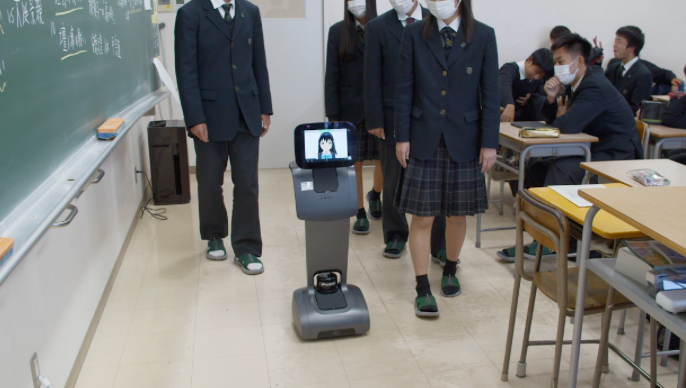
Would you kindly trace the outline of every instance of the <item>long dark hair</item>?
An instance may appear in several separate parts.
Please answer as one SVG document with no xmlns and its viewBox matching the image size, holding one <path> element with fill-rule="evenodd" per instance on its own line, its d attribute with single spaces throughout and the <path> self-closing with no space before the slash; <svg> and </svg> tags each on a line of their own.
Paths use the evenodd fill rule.
<svg viewBox="0 0 686 388">
<path fill-rule="evenodd" d="M 325 132 L 320 135 L 318 142 L 318 156 L 320 160 L 323 152 L 323 150 L 321 147 L 321 142 L 324 140 L 330 140 L 332 144 L 332 147 L 330 151 L 332 155 L 332 158 L 335 158 L 337 154 L 335 146 L 335 141 L 332 134 L 329 132 Z"/>
<path fill-rule="evenodd" d="M 473 36 L 474 27 L 475 21 L 473 13 L 472 2 L 471 0 L 462 0 L 458 8 L 459 14 L 461 19 L 460 26 L 464 34 L 466 43 L 471 43 Z M 437 19 L 431 14 L 424 20 L 423 35 L 425 39 L 431 38 L 436 31 L 436 27 Z M 450 2 L 454 0 L 446 0 Z"/>
<path fill-rule="evenodd" d="M 344 0 L 344 13 L 343 26 L 341 34 L 341 43 L 339 49 L 339 58 L 346 60 L 350 60 L 354 59 L 355 47 L 354 41 L 358 38 L 356 28 L 355 17 L 348 9 L 348 0 Z M 376 0 L 366 0 L 366 12 L 365 19 L 367 23 L 377 17 Z"/>
</svg>

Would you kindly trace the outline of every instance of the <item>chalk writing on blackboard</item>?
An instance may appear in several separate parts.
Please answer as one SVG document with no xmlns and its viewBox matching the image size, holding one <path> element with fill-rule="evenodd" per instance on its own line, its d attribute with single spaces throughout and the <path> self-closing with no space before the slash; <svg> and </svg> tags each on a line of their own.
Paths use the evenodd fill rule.
<svg viewBox="0 0 686 388">
<path fill-rule="evenodd" d="M 1 60 L 0 63 L 0 75 L 2 75 L 5 70 L 5 65 L 4 60 Z"/>
<path fill-rule="evenodd" d="M 55 0 L 55 5 L 63 7 L 63 8 L 74 7 L 82 3 L 82 0 Z"/>
<path fill-rule="evenodd" d="M 78 7 L 67 11 L 59 12 L 54 15 L 59 16 L 60 16 L 68 14 L 76 11 L 81 10 L 84 8 L 82 7 Z"/>
<path fill-rule="evenodd" d="M 18 0 L 14 0 L 15 5 L 7 10 L 7 18 L 9 23 L 19 28 L 29 25 L 44 24 L 42 17 L 42 5 L 41 0 L 28 0 L 24 1 Z"/>
<path fill-rule="evenodd" d="M 0 93 L 4 93 L 5 90 L 7 85 L 7 82 L 4 82 L 4 84 L 3 82 L 1 86 L 0 84 Z"/>
<path fill-rule="evenodd" d="M 106 22 L 115 24 L 113 7 L 108 5 L 106 1 L 94 0 L 88 0 L 89 6 L 89 11 L 90 15 L 94 17 L 98 20 L 104 19 Z"/>
</svg>

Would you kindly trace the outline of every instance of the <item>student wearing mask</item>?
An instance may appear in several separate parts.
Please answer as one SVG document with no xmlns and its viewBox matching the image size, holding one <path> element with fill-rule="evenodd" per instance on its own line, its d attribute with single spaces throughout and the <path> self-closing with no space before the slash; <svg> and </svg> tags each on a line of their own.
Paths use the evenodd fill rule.
<svg viewBox="0 0 686 388">
<path fill-rule="evenodd" d="M 466 216 L 484 212 L 488 205 L 485 184 L 484 174 L 495 162 L 499 136 L 499 104 L 497 47 L 494 30 L 474 19 L 471 0 L 428 0 L 427 5 L 431 15 L 422 22 L 405 27 L 400 53 L 396 85 L 396 152 L 399 162 L 406 168 L 397 203 L 401 212 L 412 214 L 410 233 L 410 250 L 417 281 L 414 311 L 417 316 L 439 316 L 436 300 L 432 294 L 427 275 L 431 229 L 434 218 L 441 215 L 446 216 L 447 261 L 443 269 L 439 293 L 445 297 L 455 297 L 462 291 L 456 275 L 456 264 L 466 235 Z"/>
<path fill-rule="evenodd" d="M 363 235 L 370 234 L 369 223 L 364 205 L 362 166 L 364 160 L 374 160 L 373 188 L 366 194 L 369 204 L 369 217 L 379 220 L 382 216 L 382 206 L 380 198 L 383 185 L 383 181 L 379 159 L 379 146 L 377 138 L 367 131 L 364 102 L 364 59 L 366 24 L 377 16 L 376 0 L 343 0 L 344 8 L 344 19 L 330 27 L 328 38 L 325 78 L 325 103 L 326 115 L 330 121 L 343 121 L 352 122 L 357 127 L 357 153 L 354 165 L 357 183 L 358 210 L 357 219 L 352 228 L 353 233 Z"/>
<path fill-rule="evenodd" d="M 643 158 L 643 152 L 632 112 L 623 97 L 607 79 L 600 68 L 587 65 L 586 58 L 590 55 L 592 47 L 588 41 L 577 34 L 571 34 L 559 39 L 552 47 L 555 64 L 555 76 L 546 82 L 544 89 L 547 96 L 543 111 L 546 122 L 559 129 L 564 134 L 584 133 L 597 137 L 599 141 L 591 144 L 591 161 L 628 160 Z M 581 156 L 547 158 L 532 164 L 527 169 L 525 175 L 525 187 L 543 187 L 553 185 L 572 185 L 581 184 L 585 172 L 579 165 L 585 159 Z M 505 261 L 515 261 L 515 246 L 498 252 L 498 256 Z M 533 259 L 538 243 L 534 243 L 524 247 L 525 256 Z M 544 247 L 543 254 L 547 256 L 555 253 Z"/>
<path fill-rule="evenodd" d="M 501 118 L 501 122 L 525 121 L 537 121 L 542 119 L 541 113 L 545 96 L 543 89 L 546 80 L 553 75 L 553 57 L 551 51 L 544 48 L 535 51 L 528 59 L 520 62 L 507 63 L 500 68 L 499 76 L 500 94 L 500 104 L 504 109 Z"/>
<path fill-rule="evenodd" d="M 645 36 L 639 28 L 632 26 L 626 26 L 617 30 L 614 46 L 614 53 L 616 61 L 609 65 L 605 73 L 606 76 L 627 101 L 634 115 L 640 108 L 643 101 L 650 100 L 650 94 L 652 87 L 652 76 L 650 72 L 646 67 L 639 59 L 639 55 L 644 45 L 645 40 Z"/>
<path fill-rule="evenodd" d="M 369 131 L 380 139 L 380 149 L 381 163 L 384 181 L 383 194 L 383 225 L 385 249 L 383 255 L 390 258 L 400 257 L 407 243 L 409 228 L 405 214 L 398 211 L 395 202 L 398 183 L 403 170 L 395 155 L 395 93 L 399 51 L 404 28 L 413 23 L 420 23 L 430 13 L 415 0 L 390 0 L 392 9 L 367 24 L 366 31 L 365 60 L 365 111 Z M 432 230 L 431 251 L 433 261 L 442 265 L 446 263 L 445 236 L 445 217 L 436 217 Z"/>
</svg>

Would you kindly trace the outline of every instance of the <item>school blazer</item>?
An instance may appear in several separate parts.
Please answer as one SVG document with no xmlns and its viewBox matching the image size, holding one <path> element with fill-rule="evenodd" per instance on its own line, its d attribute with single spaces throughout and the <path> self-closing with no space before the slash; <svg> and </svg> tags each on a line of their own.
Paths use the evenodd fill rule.
<svg viewBox="0 0 686 388">
<path fill-rule="evenodd" d="M 367 125 L 367 129 L 384 128 L 386 143 L 395 144 L 395 101 L 396 79 L 401 41 L 405 27 L 399 19 L 396 11 L 392 9 L 368 23 L 366 27 L 366 38 L 364 58 L 364 72 L 365 76 L 364 89 L 364 99 Z M 423 18 L 427 16 L 428 12 L 425 8 L 421 8 Z M 420 19 L 413 23 L 423 23 Z"/>
<path fill-rule="evenodd" d="M 624 97 L 629 104 L 634 115 L 635 115 L 644 100 L 650 100 L 650 95 L 652 87 L 652 76 L 650 72 L 643 63 L 639 59 L 622 77 L 622 65 L 621 61 L 617 61 L 610 64 L 606 70 L 605 75 L 616 88 Z"/>
<path fill-rule="evenodd" d="M 520 79 L 520 69 L 517 63 L 507 63 L 500 68 L 499 73 L 500 101 L 500 106 L 505 107 L 511 104 L 515 106 L 515 121 L 535 121 L 539 119 L 545 97 L 545 93 L 543 88 L 546 81 L 542 79 L 533 81 Z M 531 95 L 525 106 L 521 106 L 515 102 L 516 100 L 527 95 Z"/>
<path fill-rule="evenodd" d="M 643 63 L 650 72 L 651 74 L 653 83 L 659 85 L 671 85 L 673 79 L 677 77 L 672 71 L 658 67 L 658 66 L 648 61 L 643 59 L 639 59 L 639 62 Z M 621 60 L 616 58 L 612 58 L 608 64 L 608 66 L 612 65 L 617 62 L 621 62 Z"/>
<path fill-rule="evenodd" d="M 328 38 L 325 77 L 325 104 L 326 116 L 332 121 L 348 121 L 358 125 L 365 120 L 364 102 L 364 45 L 355 32 L 354 38 L 355 52 L 353 60 L 344 60 L 339 58 L 339 50 L 341 43 L 341 35 L 343 28 L 343 22 L 341 21 L 330 27 Z"/>
<path fill-rule="evenodd" d="M 557 110 L 557 103 L 548 104 L 546 99 L 543 110 L 547 123 L 551 124 L 565 134 L 585 133 L 597 137 L 600 141 L 591 144 L 592 160 L 597 161 L 639 159 L 643 157 L 643 148 L 639 139 L 634 117 L 624 98 L 603 74 L 602 69 L 591 65 L 587 70 L 577 89 L 571 94 L 568 108 L 565 114 L 556 118 Z"/>
<path fill-rule="evenodd" d="M 410 152 L 413 157 L 424 161 L 433 155 L 443 134 L 448 151 L 453 160 L 461 163 L 475 161 L 479 156 L 481 147 L 497 149 L 499 141 L 499 121 L 500 117 L 499 100 L 497 44 L 494 29 L 475 20 L 472 42 L 466 44 L 462 25 L 458 29 L 452 49 L 446 60 L 436 21 L 431 17 L 433 36 L 427 40 L 422 36 L 423 23 L 414 23 L 405 27 L 399 59 L 396 84 L 396 141 L 401 142 L 410 142 Z"/>
<path fill-rule="evenodd" d="M 179 9 L 176 20 L 175 33 L 176 76 L 186 125 L 188 128 L 206 122 L 210 141 L 224 141 L 233 139 L 240 127 L 241 113 L 251 133 L 256 137 L 262 133 L 261 114 L 273 114 L 261 18 L 258 7 L 245 0 L 236 0 L 236 6 L 233 31 L 229 29 L 227 22 L 222 19 L 219 11 L 214 8 L 209 0 L 192 0 Z"/>
</svg>

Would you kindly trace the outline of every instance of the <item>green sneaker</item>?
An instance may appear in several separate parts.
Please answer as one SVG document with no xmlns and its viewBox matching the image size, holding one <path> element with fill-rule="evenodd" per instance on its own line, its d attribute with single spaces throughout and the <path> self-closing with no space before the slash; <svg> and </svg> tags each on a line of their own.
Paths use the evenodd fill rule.
<svg viewBox="0 0 686 388">
<path fill-rule="evenodd" d="M 516 246 L 501 250 L 497 252 L 497 256 L 502 260 L 510 262 L 514 262 L 516 258 Z M 536 252 L 538 245 L 538 241 L 533 241 L 531 244 L 524 246 L 524 258 L 532 260 L 535 260 L 536 256 Z M 556 253 L 543 245 L 542 258 L 556 258 Z"/>
<path fill-rule="evenodd" d="M 372 193 L 371 191 L 367 193 L 367 199 L 369 203 L 369 217 L 375 220 L 379 220 L 381 219 L 383 215 L 382 208 L 382 204 L 380 199 L 374 200 L 371 199 L 371 195 Z"/>
<path fill-rule="evenodd" d="M 234 259 L 234 263 L 240 266 L 243 272 L 250 275 L 255 275 L 264 272 L 264 265 L 255 255 L 251 254 L 245 254 Z"/>
<path fill-rule="evenodd" d="M 434 295 L 427 295 L 425 296 L 420 296 L 415 299 L 415 315 L 422 317 L 439 317 L 439 313 L 436 301 Z"/>
<path fill-rule="evenodd" d="M 369 224 L 369 222 L 367 218 L 358 218 L 354 225 L 352 229 L 352 233 L 360 235 L 365 235 L 370 233 Z"/>
<path fill-rule="evenodd" d="M 445 264 L 447 260 L 447 253 L 445 249 L 438 251 L 438 253 L 434 254 L 432 252 L 432 255 L 431 260 L 436 263 L 440 265 L 441 267 L 445 266 Z M 457 264 L 461 264 L 461 261 L 458 257 Z"/>
<path fill-rule="evenodd" d="M 443 276 L 441 280 L 441 295 L 445 297 L 453 297 L 457 296 L 461 294 L 461 288 L 458 280 L 456 277 L 448 275 L 449 276 Z"/>
<path fill-rule="evenodd" d="M 392 241 L 388 242 L 386 247 L 384 250 L 383 255 L 384 257 L 396 259 L 401 257 L 403 252 L 405 248 L 406 242 L 395 240 Z"/>
<path fill-rule="evenodd" d="M 208 241 L 208 247 L 206 253 L 206 258 L 210 260 L 223 260 L 227 259 L 227 254 L 222 239 L 214 239 Z"/>
</svg>

